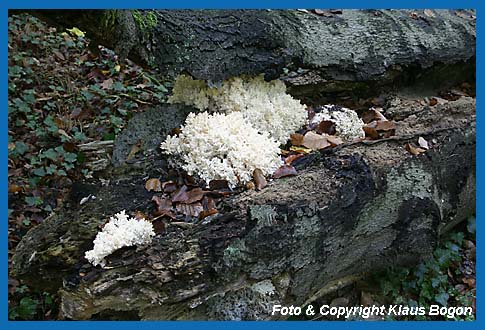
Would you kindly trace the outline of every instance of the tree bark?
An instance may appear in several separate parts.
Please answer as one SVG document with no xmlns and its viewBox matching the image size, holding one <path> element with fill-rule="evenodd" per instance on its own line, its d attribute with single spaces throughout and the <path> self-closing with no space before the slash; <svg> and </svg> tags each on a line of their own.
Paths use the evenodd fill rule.
<svg viewBox="0 0 485 330">
<path fill-rule="evenodd" d="M 192 224 L 182 223 L 169 224 L 165 232 L 155 238 L 150 246 L 121 249 L 109 257 L 107 269 L 92 268 L 82 256 L 90 247 L 99 228 L 109 216 L 121 210 L 150 212 L 152 193 L 145 191 L 143 177 L 165 176 L 166 162 L 154 153 L 137 164 L 118 167 L 113 173 L 109 185 L 77 185 L 63 208 L 28 233 L 18 246 L 11 266 L 15 276 L 42 290 L 59 290 L 62 299 L 60 317 L 68 319 L 277 319 L 270 314 L 273 304 L 302 306 L 333 290 L 362 276 L 392 266 L 414 264 L 431 253 L 442 233 L 475 212 L 475 100 L 468 97 L 430 107 L 410 98 L 396 96 L 387 108 L 386 115 L 397 121 L 396 136 L 382 140 L 353 143 L 338 147 L 324 154 L 315 153 L 300 167 L 298 176 L 276 180 L 260 192 L 249 191 L 227 199 L 219 209 L 220 214 L 211 220 Z M 182 110 L 172 105 L 139 115 L 156 128 L 156 123 L 166 123 L 165 114 L 178 113 Z M 416 142 L 419 137 L 426 138 L 432 148 L 416 157 L 407 152 L 403 146 L 408 142 Z M 97 197 L 81 206 L 78 201 L 90 194 Z M 167 132 L 162 130 L 160 141 Z M 141 127 L 139 122 L 131 128 Z"/>
<path fill-rule="evenodd" d="M 57 11 L 46 10 L 31 12 L 55 24 L 65 26 L 77 26 L 88 32 L 88 36 L 96 42 L 112 48 L 123 57 L 129 55 L 136 60 L 156 65 L 164 76 L 175 76 L 185 71 L 196 78 L 216 83 L 235 76 L 265 74 L 268 79 L 274 79 L 287 72 L 290 80 L 299 86 L 324 82 L 336 89 L 335 82 L 340 82 L 342 89 L 346 82 L 365 82 L 372 81 L 378 84 L 406 80 L 410 70 L 427 68 L 435 64 L 448 65 L 468 61 L 474 62 L 476 33 L 475 11 L 461 10 L 349 10 L 326 12 L 320 15 L 294 10 L 144 10 L 140 11 L 112 10 Z"/>
</svg>

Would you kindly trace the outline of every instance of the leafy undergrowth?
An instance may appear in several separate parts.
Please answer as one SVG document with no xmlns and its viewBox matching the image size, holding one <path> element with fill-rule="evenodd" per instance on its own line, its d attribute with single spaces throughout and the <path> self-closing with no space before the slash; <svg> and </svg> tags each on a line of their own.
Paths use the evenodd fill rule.
<svg viewBox="0 0 485 330">
<path fill-rule="evenodd" d="M 392 304 L 404 305 L 409 307 L 422 306 L 428 310 L 430 305 L 438 305 L 448 307 L 472 307 L 474 315 L 456 315 L 450 318 L 445 315 L 430 316 L 426 315 L 421 316 L 394 317 L 390 319 L 409 320 L 474 320 L 476 307 L 476 276 L 475 217 L 471 217 L 468 221 L 466 230 L 450 233 L 444 240 L 429 259 L 422 262 L 415 268 L 399 268 L 376 276 L 375 280 L 380 284 L 381 298 Z"/>
<path fill-rule="evenodd" d="M 294 317 L 290 319 L 321 320 L 354 320 L 391 321 L 395 320 L 418 321 L 422 320 L 433 321 L 474 321 L 476 316 L 476 248 L 475 217 L 470 217 L 468 221 L 461 224 L 453 231 L 445 235 L 434 251 L 433 254 L 414 267 L 398 267 L 374 274 L 355 283 L 341 288 L 331 294 L 316 301 L 313 305 L 318 306 L 328 305 L 337 308 L 344 308 L 361 307 L 370 309 L 373 305 L 378 307 L 385 306 L 383 314 L 375 313 L 358 312 L 350 314 L 349 318 L 318 314 L 314 317 Z M 431 305 L 437 306 L 441 313 L 430 313 Z M 471 315 L 464 313 L 464 308 L 471 307 Z"/>
<path fill-rule="evenodd" d="M 93 171 L 88 165 L 91 156 L 80 147 L 84 144 L 113 140 L 133 114 L 162 103 L 165 99 L 167 90 L 163 84 L 155 78 L 158 74 L 143 69 L 128 60 L 122 63 L 111 50 L 101 47 L 94 50 L 96 54 L 89 50 L 89 41 L 82 32 L 75 28 L 64 31 L 58 31 L 29 15 L 11 15 L 8 22 L 9 48 L 8 114 L 9 118 L 8 144 L 9 154 L 8 163 L 9 265 L 12 251 L 26 232 L 44 220 L 50 213 L 61 205 L 63 198 L 74 181 L 91 177 Z M 46 293 L 30 292 L 29 288 L 13 278 L 9 278 L 9 318 L 14 319 L 55 319 L 56 297 Z"/>
</svg>

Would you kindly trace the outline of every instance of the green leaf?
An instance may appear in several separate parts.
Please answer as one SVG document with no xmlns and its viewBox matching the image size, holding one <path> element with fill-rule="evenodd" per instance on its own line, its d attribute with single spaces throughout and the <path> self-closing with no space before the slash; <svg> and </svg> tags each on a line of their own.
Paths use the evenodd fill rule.
<svg viewBox="0 0 485 330">
<path fill-rule="evenodd" d="M 76 161 L 77 159 L 77 154 L 75 153 L 71 153 L 67 152 L 64 156 L 64 160 L 67 162 L 72 163 Z"/>
<path fill-rule="evenodd" d="M 25 202 L 30 206 L 39 206 L 43 204 L 43 200 L 39 197 L 32 197 L 26 196 L 25 198 Z"/>
<path fill-rule="evenodd" d="M 110 123 L 117 127 L 121 127 L 119 126 L 123 125 L 123 121 L 124 122 L 122 118 L 112 115 L 110 117 Z"/>
<path fill-rule="evenodd" d="M 13 150 L 16 154 L 21 155 L 22 155 L 29 150 L 29 149 L 28 145 L 22 142 L 16 142 L 15 145 L 15 149 Z"/>
<path fill-rule="evenodd" d="M 42 167 L 40 167 L 35 169 L 34 168 L 33 173 L 34 175 L 41 176 L 41 177 L 46 175 L 45 169 Z"/>
<path fill-rule="evenodd" d="M 33 299 L 29 297 L 25 297 L 20 300 L 20 301 L 16 311 L 18 315 L 21 319 L 32 319 L 35 315 L 36 311 L 39 301 L 35 299 Z"/>
<path fill-rule="evenodd" d="M 449 297 L 448 293 L 444 292 L 441 293 L 436 295 L 434 300 L 443 306 L 447 306 Z"/>
<path fill-rule="evenodd" d="M 50 115 L 49 115 L 45 118 L 44 123 L 47 127 L 48 131 L 52 133 L 56 133 L 58 132 L 58 128 L 55 122 L 54 121 L 53 117 Z"/>
<path fill-rule="evenodd" d="M 113 83 L 112 88 L 116 91 L 122 92 L 126 90 L 125 86 L 121 83 L 121 82 L 117 81 Z"/>
<path fill-rule="evenodd" d="M 52 149 L 45 150 L 47 151 L 42 152 L 42 156 L 47 158 L 51 160 L 56 160 L 58 155 L 58 154 L 55 150 L 51 148 Z"/>
</svg>

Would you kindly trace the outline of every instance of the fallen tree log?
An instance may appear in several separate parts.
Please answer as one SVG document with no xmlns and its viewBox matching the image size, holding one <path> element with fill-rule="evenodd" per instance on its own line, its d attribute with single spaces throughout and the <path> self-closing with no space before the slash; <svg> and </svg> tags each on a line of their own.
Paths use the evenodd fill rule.
<svg viewBox="0 0 485 330">
<path fill-rule="evenodd" d="M 163 76 L 173 77 L 185 71 L 195 78 L 217 83 L 234 76 L 265 74 L 267 79 L 275 79 L 284 74 L 292 95 L 309 97 L 309 88 L 314 99 L 319 93 L 320 102 L 336 94 L 352 92 L 354 97 L 376 93 L 391 86 L 414 83 L 418 80 L 426 80 L 427 84 L 452 85 L 462 81 L 474 79 L 476 29 L 475 12 L 471 10 L 351 10 L 314 12 L 291 10 L 95 10 L 74 11 L 44 10 L 31 12 L 54 24 L 68 27 L 75 26 L 87 31 L 87 35 L 93 42 L 113 48 L 122 58 L 129 56 L 137 62 L 149 63 L 159 68 Z M 429 71 L 422 71 L 433 66 Z"/>
<path fill-rule="evenodd" d="M 300 167 L 298 176 L 275 180 L 260 192 L 250 191 L 225 199 L 218 215 L 202 222 L 168 224 L 165 232 L 155 238 L 150 246 L 122 249 L 109 256 L 106 269 L 94 268 L 83 258 L 84 252 L 90 249 L 96 233 L 109 216 L 121 210 L 150 212 L 152 193 L 144 189 L 144 177 L 167 177 L 165 159 L 154 152 L 132 164 L 119 167 L 112 173 L 109 185 L 77 184 L 63 208 L 28 233 L 18 246 L 12 261 L 12 273 L 34 287 L 59 292 L 62 299 L 60 317 L 67 319 L 278 319 L 270 314 L 274 304 L 306 305 L 343 283 L 390 266 L 414 264 L 432 252 L 441 234 L 475 212 L 475 100 L 464 96 L 455 101 L 442 101 L 434 106 L 424 105 L 417 99 L 397 97 L 388 104 L 385 115 L 397 121 L 396 136 L 387 139 L 346 144 L 324 153 L 312 153 Z M 146 123 L 147 137 L 163 127 L 156 145 L 168 133 L 167 118 L 177 127 L 176 113 L 188 110 L 169 105 L 140 115 Z M 416 142 L 420 136 L 430 142 L 430 149 L 419 155 L 409 154 L 403 146 L 408 142 Z M 81 205 L 80 200 L 89 195 L 97 197 Z M 138 135 L 144 126 L 139 122 L 133 126 Z M 131 134 L 128 127 L 125 137 Z"/>
</svg>

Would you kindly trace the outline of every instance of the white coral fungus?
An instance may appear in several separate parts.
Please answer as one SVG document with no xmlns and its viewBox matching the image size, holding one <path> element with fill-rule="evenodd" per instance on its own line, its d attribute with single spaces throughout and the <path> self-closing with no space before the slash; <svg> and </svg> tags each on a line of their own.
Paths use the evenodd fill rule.
<svg viewBox="0 0 485 330">
<path fill-rule="evenodd" d="M 276 80 L 266 83 L 262 75 L 253 78 L 245 77 L 235 77 L 223 82 L 221 88 L 210 88 L 202 81 L 194 80 L 191 76 L 181 75 L 177 79 L 174 85 L 173 94 L 169 99 L 169 103 L 182 103 L 193 106 L 202 110 L 217 111 L 226 113 L 241 112 L 244 118 L 261 133 L 269 132 L 270 136 L 280 143 L 285 143 L 288 139 L 290 134 L 302 127 L 306 123 L 307 113 L 304 105 L 286 93 L 286 87 L 282 81 Z"/>
<path fill-rule="evenodd" d="M 179 136 L 170 136 L 161 144 L 161 148 L 167 153 L 181 157 L 183 163 L 182 167 L 191 175 L 195 173 L 207 183 L 214 179 L 225 179 L 232 186 L 245 183 L 251 180 L 253 172 L 257 167 L 266 175 L 272 174 L 282 163 L 279 154 L 279 144 L 273 139 L 269 137 L 267 132 L 260 133 L 244 119 L 240 111 L 227 114 L 219 113 L 211 114 L 204 112 L 196 115 L 192 113 L 189 114 Z"/>
<path fill-rule="evenodd" d="M 365 137 L 365 133 L 363 129 L 364 123 L 358 116 L 356 112 L 350 109 L 336 106 L 334 105 L 325 105 L 319 108 L 320 112 L 316 113 L 309 124 L 318 124 L 323 120 L 327 121 L 331 121 L 335 123 L 336 129 L 336 135 L 341 137 L 344 140 L 350 141 L 357 138 L 361 138 Z"/>
<path fill-rule="evenodd" d="M 84 254 L 86 259 L 95 266 L 99 264 L 104 267 L 105 263 L 104 258 L 120 248 L 127 246 L 141 245 L 150 243 L 152 238 L 155 234 L 151 222 L 144 220 L 140 220 L 133 218 L 129 218 L 124 210 L 115 215 L 114 217 L 110 217 L 110 221 L 105 225 L 101 232 L 98 233 L 94 241 L 94 246 L 93 250 L 88 251 Z"/>
</svg>

